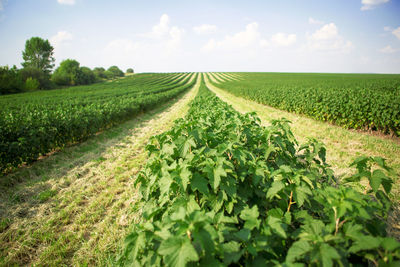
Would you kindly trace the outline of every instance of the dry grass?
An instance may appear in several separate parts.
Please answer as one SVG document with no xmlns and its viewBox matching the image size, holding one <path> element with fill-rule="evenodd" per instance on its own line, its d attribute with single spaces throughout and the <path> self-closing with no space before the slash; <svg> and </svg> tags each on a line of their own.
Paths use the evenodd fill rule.
<svg viewBox="0 0 400 267">
<path fill-rule="evenodd" d="M 105 131 L 85 142 L 65 149 L 28 166 L 20 169 L 4 178 L 15 181 L 14 186 L 0 186 L 0 266 L 38 265 L 43 266 L 85 266 L 112 265 L 129 228 L 129 224 L 139 215 L 132 206 L 139 199 L 133 184 L 135 175 L 146 160 L 145 146 L 151 136 L 164 132 L 172 126 L 174 120 L 184 115 L 188 109 L 188 104 L 196 95 L 199 85 L 199 80 L 195 87 L 183 96 L 110 130 Z"/>
</svg>

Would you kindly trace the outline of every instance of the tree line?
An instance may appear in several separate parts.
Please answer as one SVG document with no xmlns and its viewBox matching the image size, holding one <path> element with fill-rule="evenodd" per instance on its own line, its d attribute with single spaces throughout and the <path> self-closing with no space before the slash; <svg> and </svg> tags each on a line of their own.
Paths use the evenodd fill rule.
<svg viewBox="0 0 400 267">
<path fill-rule="evenodd" d="M 53 73 L 54 63 L 54 49 L 50 42 L 39 37 L 32 37 L 26 41 L 24 50 L 22 54 L 23 61 L 21 70 L 14 65 L 13 67 L 5 66 L 0 66 L 0 94 L 7 94 L 38 90 L 42 90 L 59 88 L 65 86 L 84 85 L 124 76 L 126 74 L 116 66 L 112 66 L 107 69 L 101 67 L 97 67 L 92 70 L 89 67 L 81 66 L 79 62 L 73 59 L 69 59 L 63 60 Z M 134 73 L 133 69 L 129 68 L 125 73 Z"/>
</svg>

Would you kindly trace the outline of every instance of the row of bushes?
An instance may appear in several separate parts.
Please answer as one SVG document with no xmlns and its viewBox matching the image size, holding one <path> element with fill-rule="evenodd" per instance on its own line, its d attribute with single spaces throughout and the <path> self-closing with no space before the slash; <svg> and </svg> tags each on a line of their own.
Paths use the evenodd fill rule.
<svg viewBox="0 0 400 267">
<path fill-rule="evenodd" d="M 61 62 L 60 66 L 51 74 L 45 72 L 37 68 L 29 66 L 18 70 L 15 65 L 11 68 L 7 66 L 0 67 L 0 94 L 9 94 L 36 90 L 41 89 L 53 89 L 59 86 L 67 86 L 91 84 L 106 79 L 111 79 L 124 76 L 124 72 L 116 66 L 112 66 L 106 70 L 101 67 L 97 67 L 92 70 L 88 67 L 80 66 L 79 61 L 68 59 Z M 129 68 L 126 73 L 133 73 L 133 69 Z"/>
</svg>

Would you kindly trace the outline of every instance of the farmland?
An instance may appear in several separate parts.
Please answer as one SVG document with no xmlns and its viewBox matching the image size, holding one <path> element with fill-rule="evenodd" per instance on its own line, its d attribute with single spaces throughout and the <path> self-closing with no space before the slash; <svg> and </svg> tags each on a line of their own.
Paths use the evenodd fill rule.
<svg viewBox="0 0 400 267">
<path fill-rule="evenodd" d="M 236 100 L 246 104 L 251 95 L 266 99 L 270 92 L 273 99 L 289 97 L 293 91 L 302 96 L 301 90 L 289 89 L 298 84 L 326 88 L 333 84 L 351 91 L 352 85 L 368 84 L 367 91 L 376 86 L 381 92 L 370 99 L 373 108 L 386 99 L 383 92 L 389 92 L 387 111 L 396 104 L 398 76 L 385 76 L 372 78 L 352 77 L 352 84 L 339 75 L 306 77 L 302 74 L 267 76 L 273 74 L 241 73 L 176 74 L 139 74 L 112 82 L 54 91 L 12 95 L 0 98 L 3 114 L 20 114 L 18 123 L 10 124 L 11 115 L 2 124 L 22 135 L 4 146 L 15 145 L 19 148 L 32 137 L 26 129 L 44 129 L 40 133 L 46 133 L 50 126 L 47 120 L 64 126 L 38 138 L 38 148 L 45 142 L 47 150 L 24 152 L 30 156 L 6 155 L 11 159 L 5 163 L 7 168 L 29 162 L 26 166 L 15 168 L 3 180 L 16 182 L 2 183 L 0 211 L 2 226 L 0 233 L 0 264 L 7 265 L 63 265 L 158 265 L 181 266 L 194 263 L 218 265 L 267 265 L 303 263 L 318 263 L 325 266 L 356 264 L 394 264 L 400 260 L 400 246 L 389 229 L 394 228 L 392 202 L 397 203 L 398 167 L 391 169 L 397 146 L 384 155 L 373 150 L 364 155 L 347 156 L 353 164 L 345 167 L 350 171 L 339 176 L 330 166 L 341 163 L 342 159 L 331 158 L 331 146 L 297 132 L 302 107 L 295 109 L 302 101 L 290 103 L 294 132 L 288 120 L 281 118 L 288 113 L 277 110 L 277 118 L 265 123 L 262 110 L 270 107 L 260 105 L 259 114 L 237 112 L 235 99 L 226 92 L 239 96 Z M 393 111 L 389 117 L 388 128 L 376 129 L 362 125 L 362 129 L 380 130 L 388 134 L 396 133 L 396 115 Z M 260 86 L 271 79 L 273 84 L 285 83 L 279 97 L 270 89 Z M 357 127 L 351 124 L 352 116 L 343 124 L 331 119 L 314 117 L 348 127 Z M 29 164 L 40 156 L 55 150 L 59 152 Z M 319 127 L 324 123 L 306 118 Z M 343 102 L 340 108 L 349 109 L 349 103 Z M 58 110 L 65 116 L 51 115 Z M 29 114 L 45 110 L 36 117 Z M 377 137 L 388 143 L 393 139 Z M 391 158 L 386 162 L 381 156 Z"/>
<path fill-rule="evenodd" d="M 96 133 L 119 123 L 166 101 L 192 87 L 194 83 L 192 75 L 188 74 L 144 74 L 121 80 L 89 86 L 77 87 L 65 90 L 56 90 L 45 92 L 38 92 L 19 95 L 5 96 L 0 99 L 0 159 L 0 171 L 17 166 L 23 163 L 35 160 L 40 156 L 69 144 L 79 142 Z"/>
<path fill-rule="evenodd" d="M 386 134 L 400 135 L 400 75 L 359 74 L 303 74 L 297 73 L 293 74 L 285 73 L 246 73 L 240 75 L 241 81 L 222 79 L 216 81 L 223 81 L 219 86 L 233 94 L 279 109 L 306 115 L 314 119 L 334 123 L 347 128 L 380 131 Z"/>
</svg>

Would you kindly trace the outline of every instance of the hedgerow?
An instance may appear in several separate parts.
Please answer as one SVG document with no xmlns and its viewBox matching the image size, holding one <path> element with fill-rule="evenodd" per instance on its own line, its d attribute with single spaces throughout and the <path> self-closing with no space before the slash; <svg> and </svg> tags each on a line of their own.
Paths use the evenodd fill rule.
<svg viewBox="0 0 400 267">
<path fill-rule="evenodd" d="M 311 265 L 334 266 L 367 265 L 394 266 L 400 262 L 400 243 L 387 235 L 385 221 L 390 205 L 388 197 L 391 188 L 390 169 L 380 157 L 361 157 L 354 164 L 358 171 L 340 185 L 325 161 L 326 150 L 320 142 L 312 140 L 303 145 L 298 145 L 286 120 L 275 120 L 270 127 L 261 127 L 259 118 L 253 113 L 242 115 L 212 94 L 203 83 L 197 96 L 185 118 L 179 119 L 171 130 L 152 138 L 146 148 L 149 154 L 148 162 L 136 179 L 142 199 L 136 204 L 141 212 L 141 220 L 132 223 L 131 233 L 126 238 L 124 250 L 119 259 L 119 264 L 125 266 L 227 266 L 296 266 Z M 368 179 L 370 187 L 368 194 L 359 193 L 351 184 L 362 179 Z"/>
</svg>

